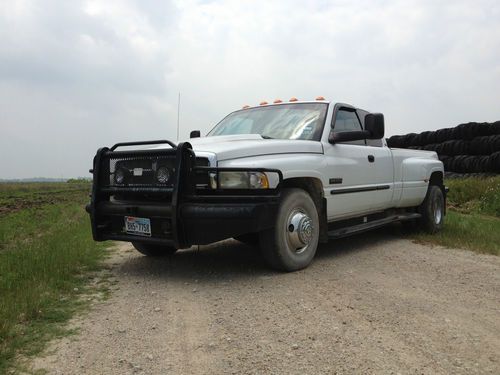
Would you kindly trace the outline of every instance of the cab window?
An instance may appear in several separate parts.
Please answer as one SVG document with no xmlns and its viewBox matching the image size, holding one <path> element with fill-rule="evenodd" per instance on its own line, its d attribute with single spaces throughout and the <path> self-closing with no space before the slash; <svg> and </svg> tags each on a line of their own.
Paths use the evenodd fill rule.
<svg viewBox="0 0 500 375">
<path fill-rule="evenodd" d="M 333 130 L 335 132 L 358 131 L 362 130 L 361 125 L 359 121 L 355 112 L 353 111 L 339 110 L 337 113 Z"/>
</svg>

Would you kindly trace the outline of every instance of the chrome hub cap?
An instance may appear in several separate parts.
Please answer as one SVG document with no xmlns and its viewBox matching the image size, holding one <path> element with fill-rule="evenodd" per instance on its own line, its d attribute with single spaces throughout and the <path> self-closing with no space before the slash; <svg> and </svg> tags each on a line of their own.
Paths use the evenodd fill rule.
<svg viewBox="0 0 500 375">
<path fill-rule="evenodd" d="M 293 210 L 289 216 L 289 219 L 287 223 L 287 235 L 290 246 L 294 249 L 296 253 L 300 253 L 304 251 L 312 240 L 314 227 L 312 219 L 305 213 L 300 210 Z"/>
</svg>

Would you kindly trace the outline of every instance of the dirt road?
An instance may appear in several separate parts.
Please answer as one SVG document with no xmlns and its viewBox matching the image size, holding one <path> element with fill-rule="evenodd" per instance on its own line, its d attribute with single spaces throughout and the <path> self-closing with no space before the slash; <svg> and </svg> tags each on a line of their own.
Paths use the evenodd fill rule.
<svg viewBox="0 0 500 375">
<path fill-rule="evenodd" d="M 400 238 L 389 229 L 352 238 L 334 241 L 320 248 L 315 261 L 308 269 L 290 274 L 276 273 L 267 269 L 253 249 L 234 241 L 182 251 L 171 258 L 155 259 L 143 257 L 125 243 L 110 262 L 118 286 L 109 300 L 95 305 L 89 314 L 72 322 L 80 329 L 80 334 L 55 342 L 50 349 L 54 353 L 34 361 L 34 369 L 45 368 L 51 374 L 313 374 L 355 373 L 448 374 L 500 373 L 500 258 L 464 251 L 422 246 Z"/>
</svg>

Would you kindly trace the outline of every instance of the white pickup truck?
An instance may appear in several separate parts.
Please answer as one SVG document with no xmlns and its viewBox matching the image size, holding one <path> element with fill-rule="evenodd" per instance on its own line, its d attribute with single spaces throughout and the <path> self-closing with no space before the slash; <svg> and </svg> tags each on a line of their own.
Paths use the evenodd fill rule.
<svg viewBox="0 0 500 375">
<path fill-rule="evenodd" d="M 382 114 L 368 112 L 343 103 L 331 103 L 320 97 L 313 101 L 299 101 L 293 98 L 288 102 L 263 103 L 232 112 L 221 121 L 203 138 L 194 130 L 189 141 L 177 144 L 167 141 L 129 142 L 99 149 L 94 159 L 91 201 L 87 208 L 91 218 L 93 236 L 96 241 L 111 240 L 129 241 L 143 254 L 151 256 L 171 254 L 181 248 L 210 243 L 232 237 L 260 247 L 264 258 L 275 269 L 294 271 L 308 266 L 314 257 L 319 242 L 360 232 L 396 221 L 411 221 L 432 234 L 442 228 L 446 206 L 446 189 L 443 182 L 443 165 L 434 152 L 394 149 L 388 148 L 384 138 L 384 118 Z"/>
</svg>

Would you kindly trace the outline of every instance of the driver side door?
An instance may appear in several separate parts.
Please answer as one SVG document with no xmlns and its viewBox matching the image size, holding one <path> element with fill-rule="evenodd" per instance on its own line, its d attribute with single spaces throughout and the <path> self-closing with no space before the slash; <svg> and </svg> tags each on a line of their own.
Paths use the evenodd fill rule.
<svg viewBox="0 0 500 375">
<path fill-rule="evenodd" d="M 371 152 L 371 147 L 367 147 L 365 139 L 334 144 L 330 143 L 325 147 L 325 157 L 327 158 L 328 186 L 325 190 L 327 201 L 327 215 L 329 220 L 345 219 L 373 212 L 373 200 L 378 186 L 369 178 L 373 173 L 373 156 Z M 332 125 L 334 132 L 357 131 L 362 130 L 362 126 L 355 108 L 344 106 L 335 108 Z"/>
</svg>

